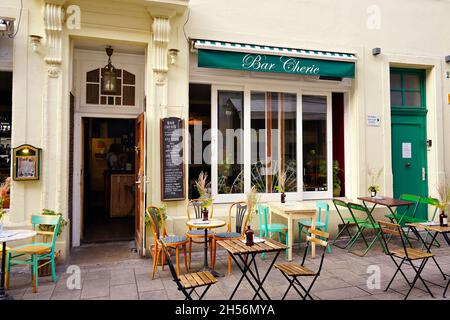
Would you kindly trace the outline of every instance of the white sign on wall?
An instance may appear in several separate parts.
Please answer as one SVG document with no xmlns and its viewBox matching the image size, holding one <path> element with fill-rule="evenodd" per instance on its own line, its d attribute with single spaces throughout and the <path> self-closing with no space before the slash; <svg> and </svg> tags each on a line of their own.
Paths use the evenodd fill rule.
<svg viewBox="0 0 450 320">
<path fill-rule="evenodd" d="M 407 159 L 413 158 L 412 157 L 412 146 L 410 142 L 403 142 L 402 145 L 402 158 Z"/>
<path fill-rule="evenodd" d="M 381 123 L 380 117 L 375 115 L 368 115 L 367 118 L 367 125 L 370 126 L 380 126 L 380 121 Z"/>
</svg>

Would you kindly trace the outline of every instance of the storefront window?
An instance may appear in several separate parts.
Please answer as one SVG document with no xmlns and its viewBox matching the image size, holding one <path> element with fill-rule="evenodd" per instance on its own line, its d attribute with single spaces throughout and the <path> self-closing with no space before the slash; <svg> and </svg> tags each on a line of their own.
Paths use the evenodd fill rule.
<svg viewBox="0 0 450 320">
<path fill-rule="evenodd" d="M 327 97 L 323 96 L 303 95 L 302 98 L 303 142 L 303 173 L 304 191 L 328 191 L 328 175 L 327 144 Z"/>
<path fill-rule="evenodd" d="M 277 192 L 275 187 L 279 185 L 279 176 L 284 173 L 286 178 L 285 185 L 285 192 L 293 192 L 297 191 L 297 155 L 296 150 L 297 146 L 296 141 L 296 110 L 297 106 L 296 99 L 296 94 L 269 92 L 251 92 L 251 184 L 256 187 L 257 191 L 263 193 L 273 193 Z"/>
<path fill-rule="evenodd" d="M 218 173 L 218 181 L 217 185 L 219 194 L 232 194 L 244 192 L 244 158 L 243 129 L 244 127 L 243 92 L 235 91 L 218 91 L 218 108 L 217 112 L 218 118 Z"/>
<path fill-rule="evenodd" d="M 12 72 L 0 72 L 0 142 L 0 182 L 4 182 L 6 178 L 10 176 L 11 164 L 11 140 L 12 118 Z"/>
</svg>

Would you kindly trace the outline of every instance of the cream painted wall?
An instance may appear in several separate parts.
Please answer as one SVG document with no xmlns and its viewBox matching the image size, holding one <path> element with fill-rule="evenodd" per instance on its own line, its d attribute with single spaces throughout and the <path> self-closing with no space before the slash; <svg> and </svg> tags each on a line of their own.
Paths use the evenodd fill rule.
<svg viewBox="0 0 450 320">
<path fill-rule="evenodd" d="M 450 91 L 450 79 L 446 78 L 445 72 L 450 70 L 450 65 L 444 62 L 444 56 L 450 54 L 449 21 L 450 1 L 416 0 L 379 1 L 365 0 L 294 0 L 275 1 L 248 0 L 244 1 L 194 0 L 189 1 L 189 14 L 181 11 L 170 19 L 171 29 L 168 47 L 180 49 L 177 63 L 168 69 L 166 87 L 157 85 L 152 68 L 154 48 L 152 37 L 152 16 L 162 13 L 162 9 L 174 10 L 172 5 L 157 5 L 144 1 L 98 1 L 80 0 L 66 1 L 64 7 L 73 4 L 79 5 L 82 13 L 81 30 L 63 30 L 63 54 L 60 113 L 53 109 L 44 112 L 44 100 L 46 67 L 43 61 L 45 40 L 37 53 L 32 52 L 28 39 L 29 33 L 44 36 L 42 12 L 43 0 L 24 0 L 21 28 L 14 44 L 13 146 L 26 142 L 39 146 L 46 143 L 48 147 L 44 152 L 45 168 L 59 167 L 61 171 L 57 177 L 51 171 L 41 172 L 45 177 L 37 182 L 14 182 L 12 188 L 12 208 L 7 222 L 15 227 L 28 226 L 29 216 L 46 206 L 60 210 L 68 215 L 68 185 L 69 177 L 68 158 L 68 96 L 71 80 L 71 40 L 81 40 L 96 43 L 110 42 L 123 45 L 143 45 L 147 52 L 146 81 L 147 111 L 147 151 L 148 203 L 160 205 L 159 120 L 163 115 L 188 118 L 189 45 L 185 37 L 323 50 L 355 52 L 358 57 L 356 78 L 349 93 L 349 114 L 351 142 L 350 158 L 353 164 L 351 171 L 352 195 L 366 194 L 367 184 L 367 165 L 385 168 L 382 184 L 382 193 L 392 193 L 392 180 L 390 151 L 389 64 L 410 65 L 427 69 L 428 136 L 433 139 L 433 146 L 429 152 L 429 169 L 430 193 L 434 194 L 435 186 L 450 170 L 450 107 L 447 103 L 447 95 Z M 169 231 L 181 233 L 185 230 L 185 201 L 168 203 Z M 0 15 L 18 17 L 19 0 L 3 0 L 0 5 Z M 368 114 L 381 115 L 382 123 L 381 127 L 366 127 L 365 120 Z M 369 29 L 367 23 L 373 17 L 369 9 L 380 10 L 380 28 Z M 226 217 L 227 205 L 216 205 L 215 217 Z M 372 47 L 382 47 L 382 55 L 375 57 L 371 55 Z M 67 249 L 68 237 L 67 233 L 58 243 L 60 247 Z M 55 128 L 60 128 L 61 136 L 51 135 Z M 165 105 L 154 104 L 162 96 Z M 62 154 L 56 154 L 59 142 Z"/>
</svg>

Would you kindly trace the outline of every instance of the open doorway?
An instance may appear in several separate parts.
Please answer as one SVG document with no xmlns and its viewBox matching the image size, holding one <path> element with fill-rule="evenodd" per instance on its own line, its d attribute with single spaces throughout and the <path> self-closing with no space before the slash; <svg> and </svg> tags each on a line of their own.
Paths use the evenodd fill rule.
<svg viewBox="0 0 450 320">
<path fill-rule="evenodd" d="M 11 140 L 12 118 L 12 85 L 13 81 L 12 72 L 4 71 L 0 71 L 0 183 L 3 183 L 10 176 L 11 166 Z M 3 208 L 9 208 L 9 199 L 7 203 L 3 203 Z"/>
<path fill-rule="evenodd" d="M 135 236 L 135 180 L 135 135 L 136 119 L 91 118 L 85 117 L 82 121 L 83 153 L 83 190 L 82 195 L 83 203 L 82 226 L 83 224 L 82 243 L 133 240 Z"/>
</svg>

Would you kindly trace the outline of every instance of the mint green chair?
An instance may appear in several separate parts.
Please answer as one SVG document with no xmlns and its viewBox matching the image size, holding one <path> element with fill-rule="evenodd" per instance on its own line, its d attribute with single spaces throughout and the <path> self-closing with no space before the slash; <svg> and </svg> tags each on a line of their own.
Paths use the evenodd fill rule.
<svg viewBox="0 0 450 320">
<path fill-rule="evenodd" d="M 34 237 L 31 243 L 12 248 L 8 253 L 8 274 L 10 274 L 10 267 L 16 265 L 30 265 L 33 282 L 33 293 L 37 293 L 38 281 L 38 269 L 50 263 L 51 263 L 52 275 L 53 280 L 56 284 L 57 279 L 55 265 L 55 253 L 56 241 L 60 227 L 60 216 L 42 215 L 33 215 L 31 218 L 32 228 L 37 232 L 37 236 L 43 236 L 43 242 L 36 242 Z M 50 226 L 49 230 L 53 225 L 53 231 L 43 231 L 39 230 L 39 225 Z M 45 260 L 46 262 L 39 264 L 39 262 Z M 45 241 L 51 238 L 49 242 Z"/>
<path fill-rule="evenodd" d="M 285 236 L 285 241 L 286 247 L 288 244 L 288 228 L 286 225 L 279 223 L 273 223 L 269 224 L 268 219 L 269 207 L 265 204 L 257 204 L 257 212 L 259 220 L 259 237 L 272 237 L 275 232 L 278 237 L 278 241 L 282 243 L 281 235 L 284 234 Z M 266 257 L 266 253 L 262 253 L 262 258 Z M 286 258 L 288 255 L 288 249 L 286 249 Z"/>
<path fill-rule="evenodd" d="M 318 213 L 318 217 L 315 223 L 315 228 L 321 231 L 323 231 L 328 232 L 329 218 L 329 206 L 326 202 L 322 201 L 317 201 L 316 204 L 317 209 Z M 299 241 L 301 242 L 302 233 L 304 232 L 303 229 L 305 226 L 308 230 L 311 227 L 312 221 L 311 219 L 303 219 L 298 222 L 299 236 Z M 331 253 L 331 247 L 328 243 L 327 248 L 328 252 Z"/>
</svg>

